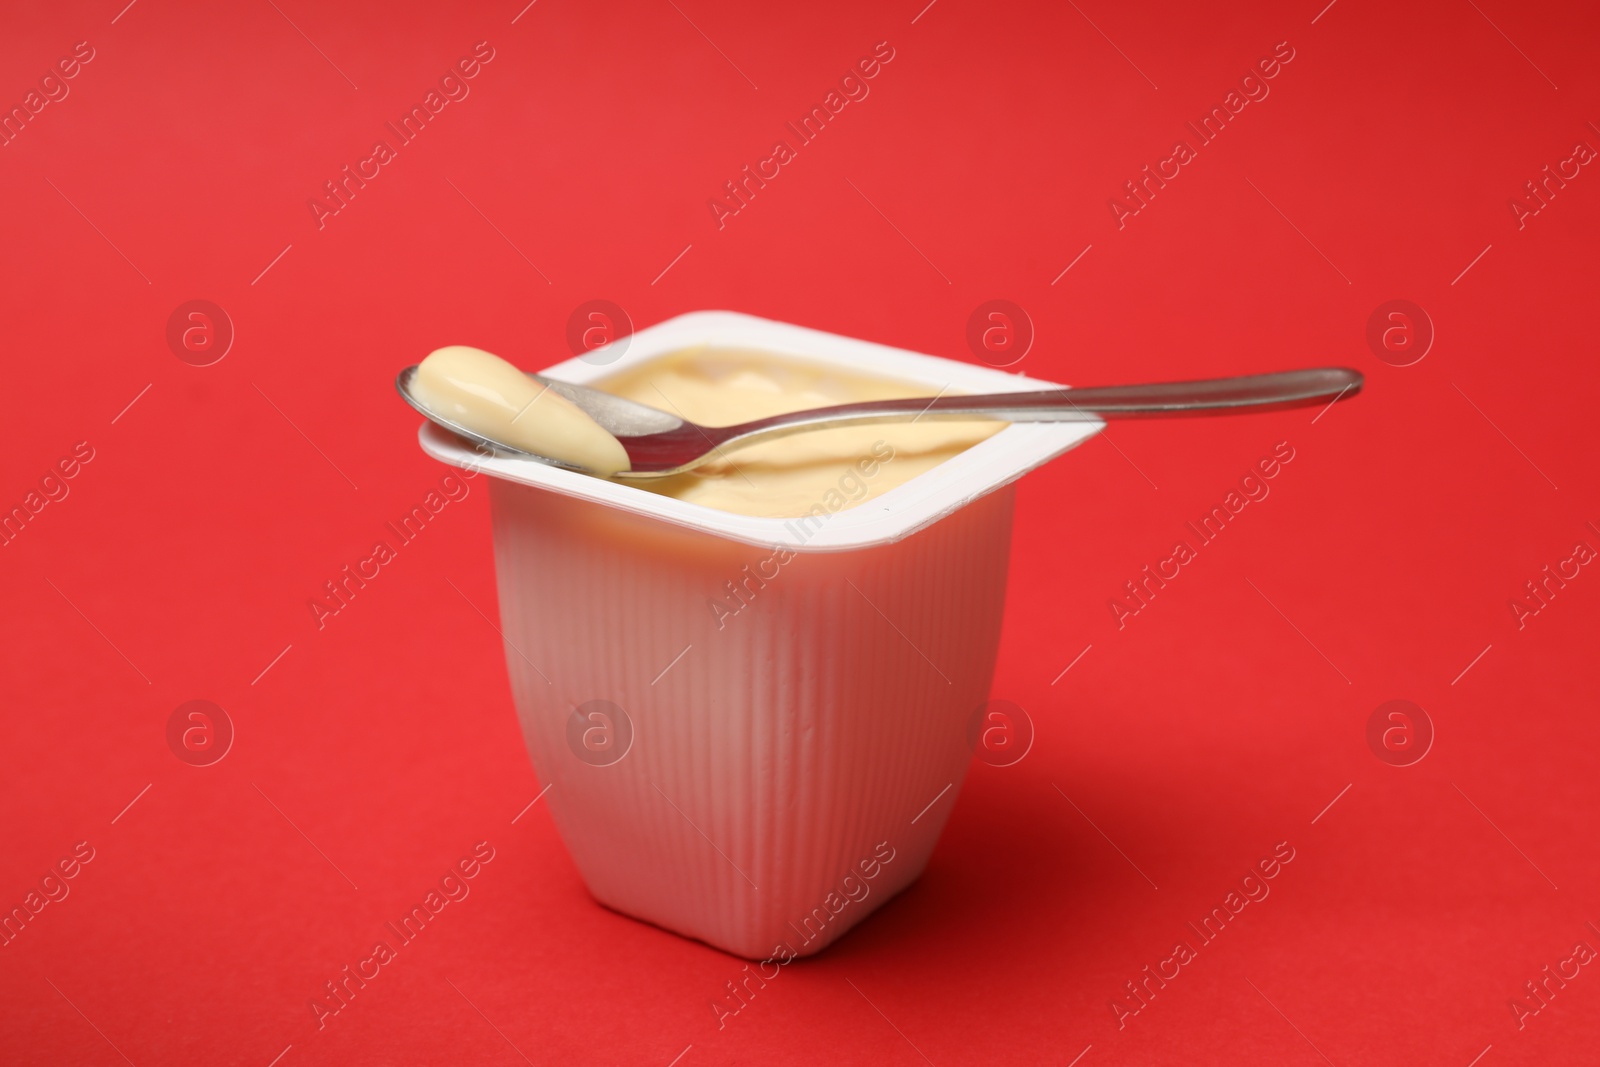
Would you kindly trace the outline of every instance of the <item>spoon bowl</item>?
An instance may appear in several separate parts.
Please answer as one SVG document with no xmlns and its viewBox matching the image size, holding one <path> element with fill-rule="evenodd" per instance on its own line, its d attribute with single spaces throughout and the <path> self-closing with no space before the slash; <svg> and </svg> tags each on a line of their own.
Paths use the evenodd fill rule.
<svg viewBox="0 0 1600 1067">
<path fill-rule="evenodd" d="M 587 387 L 550 379 L 529 372 L 528 377 L 575 404 L 604 429 L 620 440 L 671 432 L 685 425 L 685 420 L 654 407 Z M 403 369 L 396 377 L 396 390 L 405 402 L 431 422 L 478 446 L 485 447 L 497 453 L 530 458 L 549 465 L 588 474 L 585 468 L 515 447 L 485 436 L 431 409 L 416 396 L 412 386 L 419 367 L 412 365 Z M 636 472 L 623 472 L 623 477 Z"/>
</svg>

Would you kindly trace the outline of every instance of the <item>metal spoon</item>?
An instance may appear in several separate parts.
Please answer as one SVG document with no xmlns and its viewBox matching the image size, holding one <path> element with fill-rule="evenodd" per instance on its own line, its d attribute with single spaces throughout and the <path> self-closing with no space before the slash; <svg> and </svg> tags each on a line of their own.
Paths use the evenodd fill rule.
<svg viewBox="0 0 1600 1067">
<path fill-rule="evenodd" d="M 1338 401 L 1359 391 L 1364 377 L 1355 370 L 1333 367 L 1204 380 L 977 395 L 956 395 L 868 401 L 793 412 L 729 426 L 705 427 L 656 408 L 581 385 L 529 375 L 574 404 L 619 440 L 629 457 L 631 469 L 614 475 L 620 479 L 658 478 L 690 470 L 715 457 L 724 446 L 746 444 L 800 432 L 862 423 L 991 417 L 1013 422 L 1175 417 L 1271 410 Z M 461 437 L 504 453 L 525 456 L 572 471 L 583 469 L 491 440 L 431 411 L 412 394 L 411 386 L 417 367 L 411 366 L 399 373 L 395 384 L 401 396 L 427 419 Z"/>
</svg>

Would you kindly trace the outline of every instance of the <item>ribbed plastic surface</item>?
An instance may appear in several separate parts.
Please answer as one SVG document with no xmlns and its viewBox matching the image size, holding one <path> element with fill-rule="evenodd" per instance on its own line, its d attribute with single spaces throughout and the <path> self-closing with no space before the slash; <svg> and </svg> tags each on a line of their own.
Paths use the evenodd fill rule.
<svg viewBox="0 0 1600 1067">
<path fill-rule="evenodd" d="M 781 564 L 772 552 L 586 501 L 495 478 L 490 481 L 500 602 L 509 672 L 525 738 L 560 833 L 595 898 L 620 911 L 751 959 L 815 953 L 920 875 L 954 802 L 970 759 L 966 727 L 988 695 L 999 641 L 1014 494 L 1010 486 L 985 496 L 905 540 L 850 552 L 797 554 Z"/>
</svg>

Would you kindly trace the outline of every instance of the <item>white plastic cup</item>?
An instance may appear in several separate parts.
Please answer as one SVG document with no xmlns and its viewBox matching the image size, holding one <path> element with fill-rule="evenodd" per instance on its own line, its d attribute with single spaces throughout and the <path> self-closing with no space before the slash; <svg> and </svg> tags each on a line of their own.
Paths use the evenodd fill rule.
<svg viewBox="0 0 1600 1067">
<path fill-rule="evenodd" d="M 489 473 L 500 609 L 510 680 L 526 743 L 559 831 L 592 894 L 608 907 L 750 959 L 786 959 L 818 952 L 915 879 L 925 866 L 971 761 L 967 726 L 989 695 L 1001 627 L 1016 477 L 1097 433 L 1099 422 L 1015 424 L 875 499 L 809 523 L 733 514 L 532 462 L 484 456 L 429 424 L 420 433 L 423 449 L 445 463 Z M 582 384 L 684 347 L 703 345 L 761 350 L 966 392 L 1027 391 L 1050 383 L 728 312 L 698 312 L 639 331 L 613 363 L 570 360 L 541 373 Z"/>
</svg>

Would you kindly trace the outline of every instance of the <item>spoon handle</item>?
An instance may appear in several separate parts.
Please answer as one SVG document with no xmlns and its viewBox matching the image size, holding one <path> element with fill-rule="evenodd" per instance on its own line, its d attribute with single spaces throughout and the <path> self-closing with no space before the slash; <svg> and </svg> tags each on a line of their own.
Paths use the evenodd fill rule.
<svg viewBox="0 0 1600 1067">
<path fill-rule="evenodd" d="M 1363 381 L 1361 373 L 1345 368 L 1316 368 L 1265 374 L 1181 382 L 1078 388 L 1060 388 L 1029 392 L 976 395 L 958 395 L 859 402 L 787 414 L 716 429 L 722 435 L 718 443 L 755 436 L 774 436 L 781 432 L 871 422 L 907 421 L 993 415 L 1013 422 L 1196 416 L 1241 411 L 1258 411 L 1330 403 L 1359 391 Z"/>
</svg>

